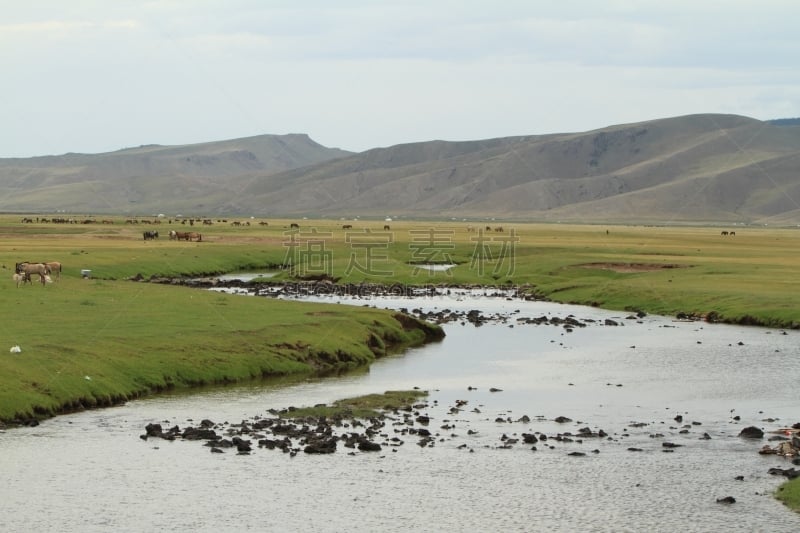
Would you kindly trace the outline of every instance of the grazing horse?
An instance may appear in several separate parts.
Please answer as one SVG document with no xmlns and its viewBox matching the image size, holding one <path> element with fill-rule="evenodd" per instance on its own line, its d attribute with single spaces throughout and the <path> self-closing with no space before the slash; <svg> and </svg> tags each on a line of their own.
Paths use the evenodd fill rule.
<svg viewBox="0 0 800 533">
<path fill-rule="evenodd" d="M 383 226 L 384 231 L 388 231 L 390 230 L 390 226 L 388 225 L 384 225 L 384 228 Z"/>
<path fill-rule="evenodd" d="M 721 230 L 721 234 L 722 236 L 726 236 L 730 233 L 727 231 L 723 230 L 722 232 Z"/>
<path fill-rule="evenodd" d="M 343 231 L 344 230 L 351 229 L 354 227 L 350 224 L 346 224 L 342 226 Z"/>
<path fill-rule="evenodd" d="M 175 232 L 175 239 L 188 241 L 195 240 L 199 242 L 202 241 L 202 234 L 195 232 Z M 170 238 L 172 239 L 172 232 L 171 232 Z"/>
<path fill-rule="evenodd" d="M 148 230 L 143 232 L 143 237 L 145 241 L 150 240 L 158 239 L 159 235 L 158 236 L 158 231 L 152 231 Z"/>
<path fill-rule="evenodd" d="M 15 272 L 22 275 L 27 276 L 34 274 L 38 274 L 40 277 L 40 281 L 44 287 L 46 283 L 46 277 L 48 274 L 48 270 L 46 265 L 42 263 L 33 263 L 23 262 L 21 263 L 16 263 Z"/>
<path fill-rule="evenodd" d="M 53 261 L 44 263 L 47 268 L 49 274 L 55 274 L 55 281 L 60 280 L 62 269 L 62 264 L 59 262 Z"/>
<path fill-rule="evenodd" d="M 290 226 L 290 228 L 294 228 L 299 229 L 299 224 L 297 223 L 291 223 Z"/>
</svg>

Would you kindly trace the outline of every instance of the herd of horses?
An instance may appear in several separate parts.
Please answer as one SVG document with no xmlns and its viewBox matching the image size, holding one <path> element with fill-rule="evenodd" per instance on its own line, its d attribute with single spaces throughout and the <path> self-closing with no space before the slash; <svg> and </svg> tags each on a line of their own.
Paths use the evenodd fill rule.
<svg viewBox="0 0 800 533">
<path fill-rule="evenodd" d="M 504 232 L 504 228 L 502 226 L 498 226 L 493 228 L 489 225 L 485 226 L 485 231 L 487 231 Z M 467 232 L 475 232 L 476 230 L 475 226 L 469 225 L 466 227 Z"/>
<path fill-rule="evenodd" d="M 169 233 L 169 240 L 176 240 L 195 241 L 199 242 L 202 241 L 202 235 L 197 232 L 183 232 L 172 230 Z M 143 231 L 143 238 L 145 241 L 158 239 L 159 235 L 158 231 Z"/>
<path fill-rule="evenodd" d="M 353 229 L 353 225 L 351 224 L 344 224 L 342 227 L 343 230 L 348 230 Z M 389 225 L 384 225 L 383 228 L 384 231 L 388 231 L 391 229 Z M 294 224 L 290 227 L 295 227 L 299 228 L 299 225 Z"/>
<path fill-rule="evenodd" d="M 172 230 L 169 233 L 170 240 L 175 240 L 196 241 L 198 242 L 202 241 L 202 235 L 197 232 L 180 232 Z"/>
<path fill-rule="evenodd" d="M 32 276 L 39 275 L 39 280 L 43 286 L 49 281 L 52 281 L 51 275 L 55 277 L 55 281 L 60 280 L 63 265 L 59 262 L 53 261 L 51 262 L 43 262 L 39 263 L 31 262 L 24 262 L 16 263 L 13 278 L 16 283 L 17 287 L 26 283 L 32 283 Z"/>
</svg>

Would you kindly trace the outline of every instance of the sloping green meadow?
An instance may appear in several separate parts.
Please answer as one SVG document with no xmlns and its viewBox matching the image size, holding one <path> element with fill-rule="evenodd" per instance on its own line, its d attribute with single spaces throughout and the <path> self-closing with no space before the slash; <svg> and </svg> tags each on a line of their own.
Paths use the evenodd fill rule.
<svg viewBox="0 0 800 533">
<path fill-rule="evenodd" d="M 395 313 L 362 307 L 294 302 L 222 294 L 182 287 L 67 277 L 49 285 L 16 288 L 10 280 L 0 288 L 0 337 L 5 355 L 0 357 L 0 420 L 9 421 L 48 416 L 70 410 L 109 405 L 160 390 L 255 379 L 265 377 L 346 369 L 366 365 L 388 352 L 442 337 L 440 328 L 410 319 L 398 320 Z M 19 345 L 20 353 L 9 351 Z"/>
<path fill-rule="evenodd" d="M 161 389 L 365 365 L 389 347 L 418 343 L 442 335 L 439 329 L 396 319 L 392 313 L 365 308 L 279 301 L 222 294 L 176 286 L 127 281 L 155 277 L 198 276 L 230 272 L 274 270 L 276 283 L 306 277 L 330 276 L 342 283 L 473 285 L 522 288 L 538 296 L 556 301 L 671 315 L 681 312 L 737 323 L 797 328 L 800 323 L 800 284 L 796 275 L 800 259 L 800 229 L 790 228 L 736 227 L 736 236 L 722 236 L 719 227 L 586 226 L 512 223 L 474 223 L 447 221 L 410 222 L 303 220 L 213 220 L 211 224 L 129 223 L 123 217 L 86 224 L 23 223 L 18 215 L 0 216 L 0 289 L 0 378 L 0 420 L 47 415 L 66 409 L 108 404 Z M 15 261 L 61 261 L 65 268 L 60 282 L 16 287 L 12 277 Z M 201 242 L 169 240 L 169 229 L 201 232 Z M 430 272 L 422 263 L 455 264 L 448 272 Z M 158 230 L 160 239 L 144 241 L 142 231 Z M 14 355 L 7 350 L 18 345 L 23 352 Z M 83 280 L 80 270 L 91 270 L 91 277 Z"/>
<path fill-rule="evenodd" d="M 201 242 L 169 241 L 168 228 L 129 224 L 118 218 L 111 224 L 86 224 L 22 223 L 19 217 L 0 218 L 0 272 L 7 272 L 0 288 L 0 348 L 6 355 L 0 357 L 0 421 L 49 416 L 64 411 L 112 404 L 159 390 L 291 374 L 341 370 L 366 365 L 384 353 L 442 336 L 441 329 L 406 319 L 398 320 L 393 313 L 365 308 L 247 298 L 182 287 L 125 281 L 134 275 L 185 276 L 250 269 L 283 262 L 285 250 L 274 230 L 244 234 L 218 224 L 216 234 Z M 61 280 L 42 286 L 35 282 L 18 288 L 12 278 L 15 262 L 60 260 L 64 269 Z M 161 229 L 159 240 L 143 241 L 142 231 Z M 92 271 L 87 280 L 82 277 L 81 270 Z M 19 345 L 20 354 L 9 351 Z"/>
</svg>

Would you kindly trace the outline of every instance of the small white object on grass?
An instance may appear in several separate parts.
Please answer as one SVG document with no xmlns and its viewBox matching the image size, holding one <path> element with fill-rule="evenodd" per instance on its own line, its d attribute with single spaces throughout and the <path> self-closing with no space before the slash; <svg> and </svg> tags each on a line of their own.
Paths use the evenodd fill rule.
<svg viewBox="0 0 800 533">
<path fill-rule="evenodd" d="M 10 348 L 10 353 L 21 353 L 21 349 L 19 345 L 15 345 Z"/>
</svg>

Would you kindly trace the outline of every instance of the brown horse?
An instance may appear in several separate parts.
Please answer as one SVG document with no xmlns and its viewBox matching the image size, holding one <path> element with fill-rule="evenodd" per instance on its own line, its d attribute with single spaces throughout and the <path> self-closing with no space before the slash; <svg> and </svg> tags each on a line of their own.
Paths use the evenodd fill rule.
<svg viewBox="0 0 800 533">
<path fill-rule="evenodd" d="M 56 281 L 60 280 L 62 269 L 62 264 L 59 262 L 53 261 L 44 263 L 48 270 L 48 274 L 54 274 L 55 280 Z"/>
<path fill-rule="evenodd" d="M 48 270 L 46 265 L 42 263 L 33 263 L 24 262 L 20 263 L 16 263 L 15 270 L 16 273 L 26 276 L 36 274 L 40 276 L 40 281 L 43 286 L 46 284 L 46 277 L 48 274 Z"/>
</svg>

